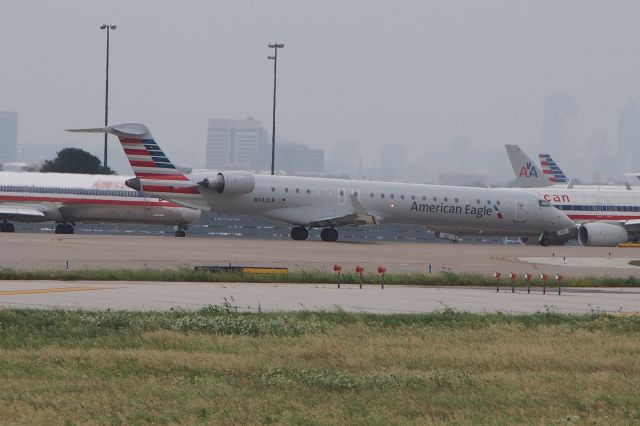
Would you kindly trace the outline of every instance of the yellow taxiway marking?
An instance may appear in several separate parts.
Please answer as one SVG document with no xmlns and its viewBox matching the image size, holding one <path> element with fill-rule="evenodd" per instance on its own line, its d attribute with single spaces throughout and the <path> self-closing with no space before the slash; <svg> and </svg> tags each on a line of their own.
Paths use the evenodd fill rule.
<svg viewBox="0 0 640 426">
<path fill-rule="evenodd" d="M 86 286 L 84 287 L 64 287 L 58 288 L 36 289 L 14 290 L 0 290 L 0 296 L 13 295 L 33 294 L 48 293 L 75 292 L 73 291 L 86 291 L 106 289 L 111 287 L 90 287 Z"/>
</svg>

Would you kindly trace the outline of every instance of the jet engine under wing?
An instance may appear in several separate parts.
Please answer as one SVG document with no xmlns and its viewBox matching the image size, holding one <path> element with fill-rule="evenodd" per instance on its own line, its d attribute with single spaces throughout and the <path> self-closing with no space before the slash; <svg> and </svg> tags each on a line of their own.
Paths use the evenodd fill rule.
<svg viewBox="0 0 640 426">
<path fill-rule="evenodd" d="M 325 218 L 309 221 L 308 226 L 313 227 L 332 227 L 352 225 L 354 226 L 363 225 L 375 225 L 380 223 L 380 218 L 377 218 L 373 215 L 369 214 L 359 201 L 356 196 L 352 194 L 350 197 L 351 205 L 352 203 L 353 212 L 342 216 Z"/>
</svg>

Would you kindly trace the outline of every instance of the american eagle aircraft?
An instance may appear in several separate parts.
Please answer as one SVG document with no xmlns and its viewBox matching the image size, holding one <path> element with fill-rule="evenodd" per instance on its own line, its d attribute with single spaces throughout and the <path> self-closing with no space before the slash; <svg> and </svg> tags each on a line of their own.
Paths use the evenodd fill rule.
<svg viewBox="0 0 640 426">
<path fill-rule="evenodd" d="M 563 212 L 579 226 L 568 233 L 560 236 L 552 236 L 550 240 L 551 244 L 563 244 L 570 239 L 578 239 L 581 245 L 590 246 L 614 246 L 621 242 L 636 241 L 640 238 L 640 191 L 630 189 L 632 187 L 601 186 L 594 190 L 592 186 L 585 186 L 575 187 L 570 183 L 566 185 L 559 185 L 525 188 L 523 190 L 533 193 L 547 201 Z M 506 145 L 507 151 L 517 178 L 519 169 L 528 168 L 534 163 L 526 154 L 514 145 Z M 517 156 L 511 155 L 517 151 Z M 513 147 L 517 148 L 515 152 Z"/>
<path fill-rule="evenodd" d="M 72 132 L 107 133 L 117 136 L 136 176 L 126 184 L 132 188 L 188 207 L 227 213 L 256 215 L 292 225 L 291 236 L 295 241 L 308 239 L 308 228 L 322 228 L 321 237 L 322 241 L 337 241 L 338 227 L 390 223 L 421 224 L 437 232 L 502 236 L 524 236 L 537 237 L 545 244 L 552 235 L 574 226 L 573 222 L 564 214 L 536 195 L 521 190 L 378 182 L 254 174 L 246 171 L 217 171 L 210 170 L 183 172 L 168 159 L 144 124 L 128 123 L 92 129 L 71 129 Z"/>
</svg>

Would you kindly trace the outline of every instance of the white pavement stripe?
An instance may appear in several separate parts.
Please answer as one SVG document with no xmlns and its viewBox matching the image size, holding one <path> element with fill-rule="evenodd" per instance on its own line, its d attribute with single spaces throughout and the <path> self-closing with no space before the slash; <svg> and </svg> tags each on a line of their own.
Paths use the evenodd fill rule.
<svg viewBox="0 0 640 426">
<path fill-rule="evenodd" d="M 87 309 L 161 310 L 180 309 L 194 310 L 209 305 L 222 305 L 227 300 L 233 300 L 240 310 L 251 311 L 291 311 L 334 310 L 340 309 L 353 312 L 392 313 L 423 313 L 441 310 L 445 307 L 472 312 L 537 313 L 550 309 L 562 313 L 588 313 L 595 310 L 613 313 L 637 313 L 640 309 L 640 293 L 635 289 L 570 289 L 560 296 L 553 292 L 543 295 L 537 287 L 531 295 L 521 289 L 513 295 L 509 289 L 498 293 L 492 288 L 458 288 L 387 286 L 383 291 L 378 286 L 368 285 L 361 290 L 355 285 L 344 285 L 339 290 L 333 285 L 292 284 L 199 283 L 82 282 L 77 285 L 100 287 L 99 291 L 80 291 L 41 293 L 0 296 L 0 305 L 19 307 Z M 0 291 L 56 288 L 61 286 L 60 282 L 50 281 L 0 281 Z"/>
</svg>

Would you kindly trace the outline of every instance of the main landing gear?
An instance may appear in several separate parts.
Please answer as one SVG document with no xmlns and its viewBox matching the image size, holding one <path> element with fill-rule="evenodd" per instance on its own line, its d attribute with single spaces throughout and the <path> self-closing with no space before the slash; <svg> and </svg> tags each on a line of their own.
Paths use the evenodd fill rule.
<svg viewBox="0 0 640 426">
<path fill-rule="evenodd" d="M 178 224 L 177 229 L 175 232 L 175 237 L 185 237 L 186 235 L 186 230 L 188 229 L 188 225 L 179 225 Z"/>
<path fill-rule="evenodd" d="M 321 231 L 321 240 L 329 242 L 333 242 L 337 241 L 338 237 L 338 231 L 334 228 L 326 228 Z"/>
<path fill-rule="evenodd" d="M 291 233 L 291 238 L 294 240 L 306 240 L 308 237 L 308 233 L 309 235 L 307 228 L 297 226 L 292 228 Z"/>
<path fill-rule="evenodd" d="M 1 223 L 0 224 L 0 232 L 4 232 L 11 233 L 15 232 L 15 226 L 11 223 L 7 222 L 3 222 Z"/>
<path fill-rule="evenodd" d="M 337 230 L 333 228 L 326 228 L 322 230 L 320 234 L 322 241 L 333 242 L 337 241 L 339 235 Z M 305 227 L 296 226 L 291 229 L 291 238 L 294 240 L 307 240 L 309 233 Z"/>
<path fill-rule="evenodd" d="M 56 234 L 74 234 L 74 227 L 73 225 L 68 223 L 63 223 L 65 224 L 60 224 L 56 225 L 54 232 Z"/>
</svg>

